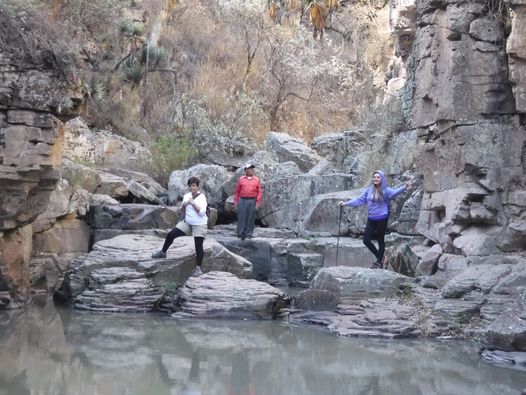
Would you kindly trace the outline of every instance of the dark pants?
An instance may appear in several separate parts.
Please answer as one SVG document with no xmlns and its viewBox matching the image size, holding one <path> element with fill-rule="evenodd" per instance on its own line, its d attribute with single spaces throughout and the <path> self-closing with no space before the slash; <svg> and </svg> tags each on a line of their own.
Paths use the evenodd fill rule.
<svg viewBox="0 0 526 395">
<path fill-rule="evenodd" d="M 203 250 L 204 237 L 194 237 L 194 241 L 196 253 L 196 265 L 201 266 L 204 256 L 204 248 Z M 177 228 L 173 228 L 167 235 L 162 250 L 164 252 L 166 252 L 173 242 L 175 238 L 182 236 L 186 236 L 184 232 Z"/>
<path fill-rule="evenodd" d="M 256 213 L 256 198 L 239 198 L 237 208 L 238 213 L 237 216 L 237 235 L 240 237 L 252 237 L 255 225 Z"/>
<path fill-rule="evenodd" d="M 374 220 L 368 219 L 365 229 L 363 238 L 363 242 L 366 247 L 374 254 L 379 264 L 382 264 L 384 255 L 385 247 L 385 242 L 384 240 L 387 227 L 388 219 L 380 220 Z M 375 246 L 371 241 L 375 233 L 376 233 L 378 244 L 378 250 Z"/>
</svg>

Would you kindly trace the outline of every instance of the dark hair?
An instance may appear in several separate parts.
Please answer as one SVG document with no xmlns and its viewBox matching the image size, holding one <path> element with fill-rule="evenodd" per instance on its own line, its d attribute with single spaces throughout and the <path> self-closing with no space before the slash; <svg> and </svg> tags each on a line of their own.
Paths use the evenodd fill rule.
<svg viewBox="0 0 526 395">
<path fill-rule="evenodd" d="M 199 178 L 198 178 L 194 176 L 188 179 L 187 185 L 189 186 L 193 184 L 197 184 L 195 185 L 199 186 L 200 182 Z"/>
</svg>

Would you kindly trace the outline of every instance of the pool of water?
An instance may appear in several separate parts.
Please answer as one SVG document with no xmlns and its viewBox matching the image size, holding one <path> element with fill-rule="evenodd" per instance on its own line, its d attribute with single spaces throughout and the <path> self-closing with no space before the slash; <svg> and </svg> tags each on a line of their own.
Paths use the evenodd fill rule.
<svg viewBox="0 0 526 395">
<path fill-rule="evenodd" d="M 355 339 L 338 337 L 317 327 L 295 327 L 283 322 L 219 321 L 215 320 L 182 321 L 159 315 L 99 314 L 57 308 L 51 303 L 30 306 L 23 311 L 0 312 L 0 395 L 43 394 L 47 395 L 86 394 L 164 394 L 263 395 L 354 394 L 358 395 L 391 394 L 423 394 L 518 395 L 526 386 L 526 372 L 491 366 L 479 360 L 476 344 L 453 342 Z"/>
</svg>

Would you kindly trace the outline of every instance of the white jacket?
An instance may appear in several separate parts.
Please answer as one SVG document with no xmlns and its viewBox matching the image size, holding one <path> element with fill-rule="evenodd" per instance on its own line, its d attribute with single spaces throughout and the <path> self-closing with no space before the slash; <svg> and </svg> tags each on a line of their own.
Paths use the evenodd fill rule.
<svg viewBox="0 0 526 395">
<path fill-rule="evenodd" d="M 208 218 L 206 214 L 207 202 L 205 195 L 201 192 L 194 200 L 197 206 L 199 206 L 200 210 L 201 211 L 197 212 L 194 207 L 190 204 L 186 206 L 185 221 L 187 223 L 190 225 L 206 225 L 208 221 Z M 183 199 L 183 203 L 187 202 L 191 197 L 193 193 L 189 192 L 184 195 Z"/>
</svg>

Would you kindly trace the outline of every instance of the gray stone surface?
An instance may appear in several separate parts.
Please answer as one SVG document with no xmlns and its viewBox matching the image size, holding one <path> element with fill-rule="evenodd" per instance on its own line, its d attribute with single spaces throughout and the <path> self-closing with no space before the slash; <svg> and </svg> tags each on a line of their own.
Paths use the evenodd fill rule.
<svg viewBox="0 0 526 395">
<path fill-rule="evenodd" d="M 246 319 L 268 319 L 275 318 L 282 308 L 286 307 L 289 303 L 285 293 L 265 283 L 254 280 L 242 280 L 229 273 L 213 271 L 197 277 L 191 277 L 178 292 L 178 303 L 181 307 L 179 312 L 174 313 L 173 317 L 196 318 L 223 318 Z"/>
<path fill-rule="evenodd" d="M 375 270 L 366 268 L 335 266 L 334 267 L 324 268 L 320 270 L 312 281 L 310 287 L 314 289 L 320 289 L 330 291 L 335 293 L 341 297 L 346 297 L 361 296 L 365 294 L 382 294 L 387 295 L 397 293 L 401 285 L 411 280 L 407 277 L 387 270 Z"/>
<path fill-rule="evenodd" d="M 275 153 L 278 157 L 280 162 L 287 162 L 291 161 L 296 163 L 303 172 L 306 172 L 313 168 L 321 159 L 315 151 L 306 145 L 304 141 L 284 133 L 270 132 L 265 141 L 265 146 L 267 150 Z"/>
</svg>

